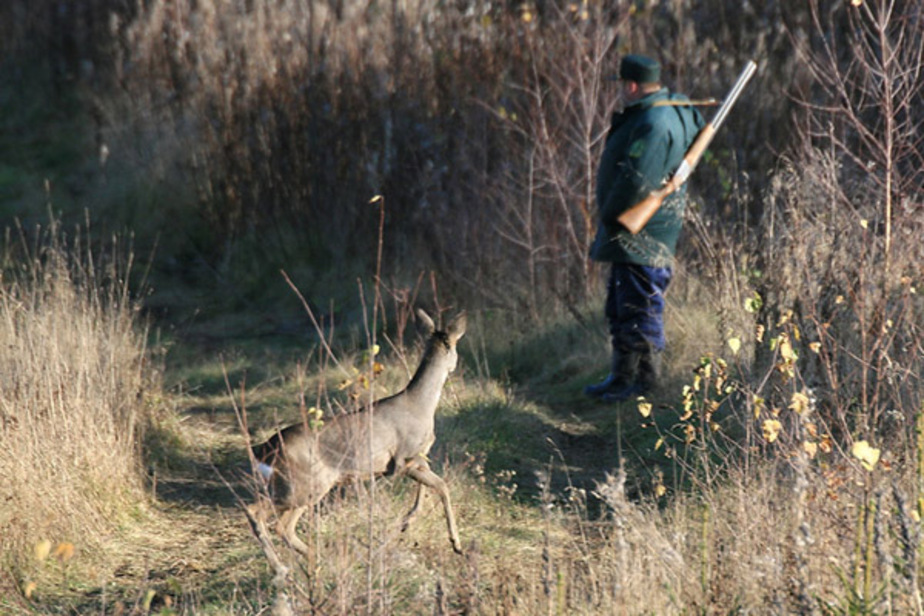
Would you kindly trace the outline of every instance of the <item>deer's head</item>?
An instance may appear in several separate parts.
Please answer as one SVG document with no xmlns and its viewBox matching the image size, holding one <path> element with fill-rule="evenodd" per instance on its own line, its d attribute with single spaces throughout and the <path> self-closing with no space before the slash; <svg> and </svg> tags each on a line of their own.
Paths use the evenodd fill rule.
<svg viewBox="0 0 924 616">
<path fill-rule="evenodd" d="M 461 313 L 454 318 L 444 330 L 438 330 L 429 315 L 423 309 L 418 309 L 417 314 L 424 327 L 429 340 L 430 352 L 441 356 L 448 356 L 447 372 L 452 372 L 456 368 L 458 360 L 457 345 L 458 340 L 464 335 L 467 322 L 465 312 Z"/>
</svg>

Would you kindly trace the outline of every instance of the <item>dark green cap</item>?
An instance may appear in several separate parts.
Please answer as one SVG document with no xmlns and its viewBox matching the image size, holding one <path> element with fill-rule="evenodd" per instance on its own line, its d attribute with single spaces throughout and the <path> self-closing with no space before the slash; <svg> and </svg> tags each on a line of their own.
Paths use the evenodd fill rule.
<svg viewBox="0 0 924 616">
<path fill-rule="evenodd" d="M 646 56 L 634 54 L 630 54 L 623 57 L 621 61 L 619 73 L 619 78 L 639 83 L 660 83 L 660 64 L 655 60 Z"/>
</svg>

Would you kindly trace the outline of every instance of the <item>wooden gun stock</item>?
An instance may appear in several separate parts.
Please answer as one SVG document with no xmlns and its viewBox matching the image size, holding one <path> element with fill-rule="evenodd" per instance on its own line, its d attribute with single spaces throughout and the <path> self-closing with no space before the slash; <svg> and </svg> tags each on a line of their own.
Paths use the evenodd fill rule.
<svg viewBox="0 0 924 616">
<path fill-rule="evenodd" d="M 653 191 L 641 201 L 623 212 L 616 220 L 634 235 L 640 232 L 662 205 L 664 199 L 677 190 L 683 183 L 695 167 L 712 140 L 716 130 L 711 123 L 703 128 L 687 152 L 678 170 L 662 188 Z M 679 172 L 686 169 L 690 170 L 683 175 Z"/>
<path fill-rule="evenodd" d="M 677 190 L 687 180 L 711 142 L 716 132 L 757 68 L 753 61 L 749 61 L 713 119 L 699 133 L 685 155 L 680 165 L 663 187 L 653 191 L 640 202 L 621 213 L 617 220 L 632 234 L 639 233 L 661 206 L 665 198 Z"/>
</svg>

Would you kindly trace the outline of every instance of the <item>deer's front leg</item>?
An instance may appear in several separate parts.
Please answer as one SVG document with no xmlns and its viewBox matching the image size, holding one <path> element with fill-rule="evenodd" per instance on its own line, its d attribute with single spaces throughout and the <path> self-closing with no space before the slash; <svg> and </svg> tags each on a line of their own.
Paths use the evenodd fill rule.
<svg viewBox="0 0 924 616">
<path fill-rule="evenodd" d="M 449 491 L 445 481 L 433 472 L 425 461 L 419 460 L 412 464 L 407 471 L 408 475 L 423 485 L 430 487 L 438 492 L 442 501 L 451 543 L 455 552 L 462 554 L 462 546 L 459 538 L 453 513 Z M 417 507 L 416 501 L 412 513 Z"/>
</svg>

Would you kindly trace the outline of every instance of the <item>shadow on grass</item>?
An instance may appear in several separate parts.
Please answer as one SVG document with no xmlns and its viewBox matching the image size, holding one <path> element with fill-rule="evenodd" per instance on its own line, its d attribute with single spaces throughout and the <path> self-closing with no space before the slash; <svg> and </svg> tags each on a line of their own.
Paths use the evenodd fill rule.
<svg viewBox="0 0 924 616">
<path fill-rule="evenodd" d="M 483 475 L 486 482 L 500 491 L 509 491 L 515 483 L 515 498 L 526 504 L 537 505 L 541 503 L 543 486 L 547 485 L 556 500 L 567 499 L 570 488 L 585 490 L 589 496 L 598 481 L 603 482 L 606 474 L 618 466 L 616 434 L 600 431 L 574 417 L 564 419 L 542 407 L 531 404 L 513 404 L 497 399 L 468 404 L 451 416 L 438 416 L 436 430 L 438 442 L 451 457 L 466 459 L 476 475 Z M 599 508 L 595 504 L 588 513 L 593 516 L 599 515 Z"/>
</svg>

